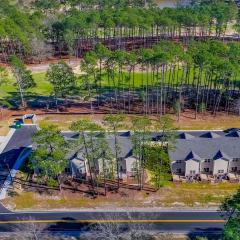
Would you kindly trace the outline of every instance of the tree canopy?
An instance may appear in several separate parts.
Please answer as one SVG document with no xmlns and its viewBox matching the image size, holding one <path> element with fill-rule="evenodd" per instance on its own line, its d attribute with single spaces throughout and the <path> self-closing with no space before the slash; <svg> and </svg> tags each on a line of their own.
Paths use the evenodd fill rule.
<svg viewBox="0 0 240 240">
<path fill-rule="evenodd" d="M 59 174 L 63 172 L 68 165 L 68 161 L 66 156 L 70 148 L 69 148 L 68 144 L 64 138 L 61 134 L 59 129 L 54 125 L 44 125 L 33 137 L 33 141 L 36 146 L 36 149 L 34 149 L 31 157 L 33 168 L 39 172 L 38 176 L 41 181 L 45 182 L 50 185 L 57 185 L 56 180 L 58 178 Z"/>
<path fill-rule="evenodd" d="M 29 3 L 29 7 L 23 7 L 19 4 L 14 4 L 8 0 L 2 0 L 0 10 L 0 38 L 3 43 L 3 47 L 4 53 L 12 52 L 10 54 L 21 53 L 24 57 L 31 56 L 31 40 L 37 38 L 50 43 L 54 42 L 56 44 L 58 51 L 62 51 L 67 44 L 69 51 L 77 53 L 77 46 L 75 41 L 80 39 L 91 38 L 97 39 L 102 37 L 131 36 L 135 37 L 152 35 L 171 36 L 197 36 L 207 35 L 224 36 L 228 27 L 235 21 L 237 30 L 238 18 L 237 6 L 234 0 L 228 1 L 221 0 L 207 1 L 203 0 L 199 1 L 194 1 L 191 5 L 178 7 L 173 9 L 169 8 L 160 9 L 152 0 L 120 0 L 108 1 L 104 0 L 100 1 L 92 0 L 67 0 L 63 1 L 51 0 L 36 0 Z"/>
</svg>

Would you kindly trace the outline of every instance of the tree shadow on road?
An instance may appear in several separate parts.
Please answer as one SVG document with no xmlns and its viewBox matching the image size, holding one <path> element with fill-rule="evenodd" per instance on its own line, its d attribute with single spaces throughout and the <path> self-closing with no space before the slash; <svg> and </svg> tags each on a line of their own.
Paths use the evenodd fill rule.
<svg viewBox="0 0 240 240">
<path fill-rule="evenodd" d="M 79 221 L 74 218 L 68 217 L 64 218 L 59 219 L 61 220 L 56 220 L 56 223 L 52 224 L 48 224 L 43 230 L 45 232 L 49 232 L 52 234 L 58 234 L 62 236 L 67 235 L 65 236 L 73 235 L 77 237 L 79 237 L 88 231 L 90 231 L 91 223 L 83 222 Z"/>
<path fill-rule="evenodd" d="M 222 240 L 222 233 L 223 229 L 219 227 L 211 227 L 207 228 L 195 228 L 194 231 L 188 233 L 187 235 L 190 240 L 200 239 L 200 237 L 204 239 L 211 240 Z"/>
</svg>

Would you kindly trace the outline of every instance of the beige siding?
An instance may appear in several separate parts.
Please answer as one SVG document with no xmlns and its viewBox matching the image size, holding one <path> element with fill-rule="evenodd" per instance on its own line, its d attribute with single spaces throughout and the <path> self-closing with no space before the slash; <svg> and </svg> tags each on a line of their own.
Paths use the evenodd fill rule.
<svg viewBox="0 0 240 240">
<path fill-rule="evenodd" d="M 195 174 L 199 174 L 199 169 L 200 163 L 198 161 L 192 160 L 188 160 L 187 162 L 186 160 L 186 165 L 185 176 L 195 175 L 194 174 L 193 172 L 195 172 Z"/>
<path fill-rule="evenodd" d="M 136 167 L 136 165 L 138 162 L 136 158 L 134 157 L 129 157 L 127 158 L 126 159 L 126 171 L 128 172 L 132 172 L 132 168 Z"/>
<path fill-rule="evenodd" d="M 214 161 L 214 165 L 213 172 L 214 176 L 215 174 L 219 174 L 220 173 L 218 172 L 223 170 L 223 173 L 227 173 L 228 171 L 228 161 L 223 159 L 218 159 Z"/>
</svg>

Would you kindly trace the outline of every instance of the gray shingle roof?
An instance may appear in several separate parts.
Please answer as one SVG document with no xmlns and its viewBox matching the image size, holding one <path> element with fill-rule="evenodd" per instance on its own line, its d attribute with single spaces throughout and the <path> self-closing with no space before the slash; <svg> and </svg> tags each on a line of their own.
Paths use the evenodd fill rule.
<svg viewBox="0 0 240 240">
<path fill-rule="evenodd" d="M 119 154 L 120 152 L 119 157 L 123 158 L 130 157 L 128 156 L 132 155 L 132 151 L 133 145 L 131 140 L 129 136 L 125 137 L 126 136 L 118 136 L 117 139 L 119 146 L 120 149 Z M 114 136 L 108 135 L 107 137 L 107 141 L 113 153 L 115 153 L 115 147 L 114 140 Z"/>
<path fill-rule="evenodd" d="M 235 134 L 232 132 L 216 131 L 210 132 L 212 133 L 201 131 L 185 131 L 189 134 L 195 136 L 195 138 L 189 139 L 182 139 L 179 137 L 176 141 L 174 149 L 169 150 L 170 159 L 173 161 L 180 160 L 185 160 L 189 154 L 189 153 L 193 152 L 202 159 L 215 159 L 220 156 L 227 159 L 240 158 L 240 137 L 234 137 Z"/>
<path fill-rule="evenodd" d="M 169 150 L 170 159 L 173 161 L 180 160 L 185 160 L 194 159 L 199 161 L 206 159 L 216 159 L 220 157 L 227 159 L 240 158 L 240 137 L 240 133 L 238 129 L 234 129 L 229 131 L 183 131 L 177 133 L 177 139 L 175 143 L 174 142 L 175 147 Z M 130 132 L 125 132 L 123 133 L 119 133 L 118 138 L 120 149 L 120 153 L 119 157 L 125 158 L 132 155 L 132 149 L 133 145 L 130 136 L 131 136 Z M 113 154 L 115 153 L 114 138 L 112 134 L 108 133 L 106 139 Z M 156 141 L 161 139 L 161 132 L 152 132 L 152 140 Z M 77 134 L 71 133 L 67 133 L 66 136 L 68 138 L 75 138 Z M 62 134 L 65 136 L 65 133 Z"/>
<path fill-rule="evenodd" d="M 230 157 L 222 151 L 220 149 L 215 156 L 214 155 L 213 160 L 216 160 L 222 158 L 227 160 L 231 160 L 231 157 Z"/>
<path fill-rule="evenodd" d="M 132 142 L 130 138 L 130 132 L 119 132 L 119 133 L 117 137 L 118 144 L 120 149 L 119 150 L 119 157 L 121 158 L 125 158 L 131 155 L 132 153 L 132 149 L 133 147 Z M 115 142 L 114 135 L 110 133 L 106 134 L 106 140 L 110 149 L 111 149 L 112 153 L 115 154 Z M 62 132 L 62 135 L 68 140 L 72 139 L 73 140 L 78 138 L 79 136 L 79 134 L 72 132 Z M 71 154 L 72 155 L 76 154 L 75 153 L 74 150 Z M 82 149 L 83 147 L 79 146 L 78 149 Z"/>
</svg>

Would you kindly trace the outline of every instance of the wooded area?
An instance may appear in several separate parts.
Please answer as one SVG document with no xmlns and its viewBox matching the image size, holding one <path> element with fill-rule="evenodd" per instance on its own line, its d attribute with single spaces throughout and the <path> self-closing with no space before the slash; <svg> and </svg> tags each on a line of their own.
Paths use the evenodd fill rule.
<svg viewBox="0 0 240 240">
<path fill-rule="evenodd" d="M 34 86 L 34 82 L 29 71 L 19 61 L 35 60 L 40 61 L 58 55 L 74 55 L 78 57 L 83 56 L 80 68 L 81 76 L 74 76 L 72 69 L 63 62 L 50 66 L 45 79 L 53 86 L 53 92 L 48 95 L 53 98 L 58 110 L 58 100 L 63 99 L 68 107 L 71 101 L 66 101 L 77 95 L 90 105 L 91 112 L 102 107 L 107 107 L 112 112 L 155 114 L 161 115 L 171 112 L 175 112 L 180 120 L 181 112 L 185 109 L 194 109 L 196 119 L 198 113 L 203 113 L 207 110 L 215 114 L 219 111 L 240 113 L 239 92 L 239 75 L 240 44 L 237 36 L 226 37 L 227 32 L 238 32 L 240 28 L 238 16 L 238 9 L 235 1 L 216 0 L 212 1 L 194 1 L 191 5 L 174 8 L 159 9 L 152 1 L 113 1 L 110 5 L 108 1 L 87 1 L 81 0 L 51 1 L 41 0 L 31 1 L 23 7 L 23 3 L 12 4 L 7 0 L 3 0 L 0 9 L 1 14 L 0 27 L 1 44 L 0 51 L 1 59 L 9 63 L 16 79 L 16 83 L 23 107 L 26 107 L 24 96 L 26 92 Z"/>
<path fill-rule="evenodd" d="M 119 1 L 99 1 L 67 0 L 63 1 L 53 0 L 49 1 L 45 0 L 39 0 L 33 1 L 25 5 L 20 1 L 17 5 L 10 4 L 9 0 L 3 0 L 1 3 L 0 13 L 3 17 L 0 21 L 0 57 L 1 61 L 7 61 L 11 55 L 17 55 L 26 61 L 31 62 L 39 61 L 57 55 L 74 55 L 81 58 L 85 52 L 93 49 L 97 43 L 102 43 L 112 50 L 121 49 L 130 50 L 143 47 L 149 47 L 163 39 L 172 39 L 175 41 L 182 41 L 187 45 L 191 39 L 205 40 L 207 38 L 221 38 L 225 36 L 227 31 L 238 33 L 240 29 L 239 25 L 237 4 L 233 0 L 229 1 L 220 0 L 208 1 L 193 1 L 192 5 L 186 7 L 170 8 L 160 9 L 152 0 L 144 1 L 129 1 L 125 0 Z M 238 40 L 238 37 L 233 36 L 229 40 Z"/>
</svg>

